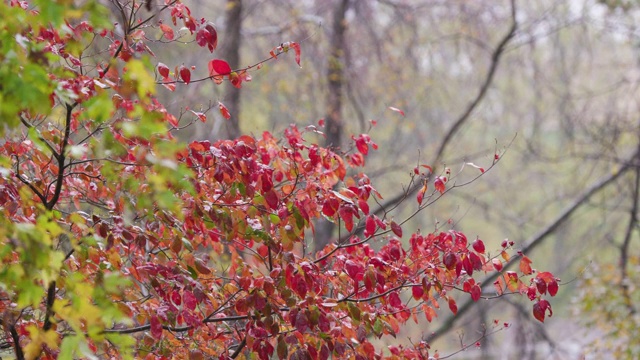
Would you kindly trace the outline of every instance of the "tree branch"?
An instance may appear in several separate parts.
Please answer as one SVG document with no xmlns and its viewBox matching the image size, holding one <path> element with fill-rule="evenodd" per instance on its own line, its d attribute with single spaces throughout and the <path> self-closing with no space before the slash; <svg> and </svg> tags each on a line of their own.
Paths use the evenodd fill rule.
<svg viewBox="0 0 640 360">
<path fill-rule="evenodd" d="M 623 243 L 620 247 L 620 264 L 621 274 L 620 285 L 622 292 L 622 294 L 625 304 L 631 315 L 636 313 L 636 309 L 631 298 L 631 294 L 629 292 L 629 281 L 627 268 L 629 253 L 628 251 L 633 232 L 638 223 L 638 218 L 637 216 L 639 204 L 640 190 L 640 164 L 636 164 L 635 181 L 633 192 L 632 207 L 629 214 L 630 215 L 629 222 Z M 638 152 L 640 155 L 640 148 Z"/>
<path fill-rule="evenodd" d="M 22 348 L 19 342 L 19 336 L 16 330 L 15 325 L 10 325 L 10 331 L 13 342 L 13 345 L 15 349 L 15 355 L 17 360 L 24 360 L 25 358 Z"/>
<path fill-rule="evenodd" d="M 238 357 L 240 353 L 246 345 L 246 337 L 244 337 L 240 343 L 239 343 L 237 348 L 234 352 L 230 357 L 230 358 L 234 359 Z"/>
<path fill-rule="evenodd" d="M 71 124 L 72 112 L 76 105 L 74 104 L 66 104 L 66 117 L 65 124 L 64 135 L 60 149 L 59 153 L 56 157 L 58 164 L 58 172 L 54 191 L 53 196 L 48 202 L 44 204 L 47 210 L 52 210 L 55 206 L 60 196 L 62 188 L 64 177 L 65 166 L 66 157 L 65 153 L 69 142 L 71 128 Z"/>
<path fill-rule="evenodd" d="M 435 157 L 431 163 L 434 170 L 442 159 L 446 150 L 451 142 L 452 138 L 469 119 L 472 113 L 484 98 L 493 81 L 498 66 L 507 44 L 514 36 L 517 29 L 516 10 L 515 0 L 511 0 L 511 25 L 509 30 L 496 47 L 491 56 L 491 62 L 486 76 L 476 96 L 448 130 L 439 146 Z M 395 206 L 401 202 L 407 197 L 418 192 L 422 186 L 422 182 L 417 182 L 406 191 L 388 200 L 375 210 L 375 216 L 385 212 L 387 208 Z"/>
<path fill-rule="evenodd" d="M 526 241 L 524 246 L 521 251 L 524 253 L 528 253 L 538 246 L 560 226 L 568 220 L 575 211 L 588 201 L 590 197 L 597 193 L 616 180 L 633 167 L 632 159 L 624 164 L 618 171 L 599 180 L 579 196 L 568 206 L 545 228 Z M 456 320 L 473 306 L 474 302 L 469 298 L 465 303 L 459 305 L 457 315 L 448 319 L 445 323 L 428 337 L 426 341 L 431 342 L 443 335 L 452 328 Z M 493 283 L 502 273 L 497 272 L 486 278 L 481 284 L 481 288 Z M 505 270 L 519 262 L 519 257 L 513 257 L 510 261 L 505 264 L 504 269 Z M 638 151 L 631 159 L 637 158 L 640 154 Z"/>
</svg>

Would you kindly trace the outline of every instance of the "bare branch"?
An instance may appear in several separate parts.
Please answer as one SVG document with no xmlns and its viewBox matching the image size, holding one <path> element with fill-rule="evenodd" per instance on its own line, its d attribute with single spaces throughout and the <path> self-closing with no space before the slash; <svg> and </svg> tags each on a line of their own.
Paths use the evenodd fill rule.
<svg viewBox="0 0 640 360">
<path fill-rule="evenodd" d="M 511 25 L 509 30 L 492 53 L 490 65 L 486 76 L 480 88 L 478 93 L 460 116 L 454 122 L 445 135 L 441 143 L 431 164 L 435 169 L 442 160 L 444 154 L 454 136 L 469 119 L 472 113 L 484 98 L 488 90 L 492 83 L 500 61 L 506 47 L 509 42 L 514 36 L 517 29 L 516 12 L 515 0 L 511 0 Z M 413 186 L 385 202 L 375 212 L 376 216 L 385 212 L 387 208 L 395 206 L 401 202 L 407 197 L 418 192 L 423 183 L 415 183 Z"/>
<path fill-rule="evenodd" d="M 578 197 L 568 206 L 545 228 L 526 241 L 524 246 L 521 251 L 524 253 L 529 253 L 535 248 L 542 244 L 544 240 L 570 218 L 572 214 L 588 201 L 592 196 L 600 191 L 616 180 L 632 168 L 632 160 L 630 160 L 616 172 L 601 179 L 595 183 Z M 428 337 L 427 341 L 431 342 L 443 335 L 452 328 L 457 319 L 458 319 L 473 306 L 474 302 L 470 299 L 458 307 L 458 311 L 456 317 L 451 317 L 439 328 Z M 481 287 L 484 287 L 493 283 L 502 273 L 495 273 L 482 282 Z M 504 271 L 519 262 L 519 257 L 514 257 L 504 265 Z M 640 153 L 635 153 L 632 159 L 639 157 Z"/>
</svg>

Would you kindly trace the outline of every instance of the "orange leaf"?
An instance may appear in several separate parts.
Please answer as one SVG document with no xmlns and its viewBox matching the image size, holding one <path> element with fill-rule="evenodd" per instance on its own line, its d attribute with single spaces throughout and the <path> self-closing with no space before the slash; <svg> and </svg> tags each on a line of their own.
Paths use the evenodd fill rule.
<svg viewBox="0 0 640 360">
<path fill-rule="evenodd" d="M 230 119 L 231 115 L 228 109 L 225 105 L 220 102 L 219 103 L 219 108 L 220 112 L 225 119 Z"/>
</svg>

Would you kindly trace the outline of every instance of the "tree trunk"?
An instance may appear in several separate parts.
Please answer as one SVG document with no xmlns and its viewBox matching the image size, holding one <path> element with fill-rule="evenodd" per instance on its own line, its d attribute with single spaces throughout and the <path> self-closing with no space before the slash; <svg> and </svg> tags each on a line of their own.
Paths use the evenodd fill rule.
<svg viewBox="0 0 640 360">
<path fill-rule="evenodd" d="M 347 28 L 345 16 L 349 6 L 350 0 L 340 0 L 334 11 L 333 17 L 332 32 L 330 40 L 331 51 L 328 60 L 327 78 L 328 90 L 326 101 L 325 130 L 326 140 L 325 145 L 329 147 L 340 148 L 342 140 L 343 122 L 341 111 L 342 111 L 344 78 L 345 35 Z M 331 241 L 335 226 L 335 224 L 321 218 L 316 225 L 315 241 L 314 245 L 315 251 L 322 249 Z"/>
<path fill-rule="evenodd" d="M 237 69 L 241 66 L 240 61 L 241 34 L 242 22 L 242 0 L 228 0 L 225 18 L 225 39 L 224 44 L 221 50 L 221 57 L 229 64 L 232 69 Z M 229 82 L 225 82 L 224 97 L 223 102 L 228 109 L 231 115 L 230 119 L 224 121 L 224 127 L 225 131 L 221 134 L 223 138 L 234 139 L 241 135 L 240 126 L 240 102 L 241 96 L 240 89 L 235 87 Z"/>
</svg>

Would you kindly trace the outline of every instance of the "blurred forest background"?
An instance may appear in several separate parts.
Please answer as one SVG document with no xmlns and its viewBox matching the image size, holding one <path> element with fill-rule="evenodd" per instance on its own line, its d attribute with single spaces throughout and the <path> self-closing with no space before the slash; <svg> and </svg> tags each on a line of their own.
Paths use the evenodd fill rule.
<svg viewBox="0 0 640 360">
<path fill-rule="evenodd" d="M 302 68 L 298 68 L 291 54 L 285 54 L 251 72 L 252 81 L 239 89 L 202 83 L 159 94 L 174 110 L 215 108 L 219 100 L 228 107 L 233 117 L 228 120 L 211 110 L 206 124 L 195 124 L 180 133 L 184 140 L 227 138 L 246 133 L 259 135 L 265 130 L 281 132 L 294 122 L 300 127 L 315 126 L 326 135 L 311 140 L 349 150 L 354 144 L 350 137 L 367 131 L 380 148 L 369 155 L 365 169 L 390 206 L 408 187 L 411 171 L 417 163 L 434 165 L 436 173 L 449 166 L 458 185 L 477 175 L 478 170 L 464 164 L 470 162 L 488 169 L 497 150 L 502 160 L 484 176 L 452 192 L 413 219 L 408 229 L 455 228 L 482 239 L 495 254 L 504 238 L 515 241 L 515 249 L 523 249 L 537 267 L 548 269 L 563 279 L 559 295 L 551 302 L 555 313 L 543 326 L 534 320 L 529 305 L 509 296 L 465 306 L 460 302 L 460 316 L 452 321 L 448 311 L 441 310 L 438 319 L 430 324 L 423 320 L 391 341 L 406 342 L 424 337 L 445 355 L 478 337 L 485 323 L 510 321 L 511 327 L 482 341 L 481 347 L 457 354 L 456 358 L 525 359 L 640 358 L 640 291 L 638 203 L 640 190 L 640 28 L 640 4 L 630 1 L 560 0 L 514 1 L 402 0 L 190 0 L 189 5 L 200 16 L 215 20 L 221 47 L 212 55 L 205 49 L 174 55 L 177 60 L 204 72 L 212 57 L 226 59 L 234 69 L 267 59 L 271 49 L 286 41 L 297 41 L 302 47 Z M 318 242 L 328 241 L 337 236 L 331 227 L 318 225 Z M 415 206 L 415 192 L 404 204 Z M 184 29 L 182 41 L 193 41 Z M 170 57 L 162 46 L 153 49 Z M 404 110 L 404 116 L 388 107 Z"/>
</svg>

